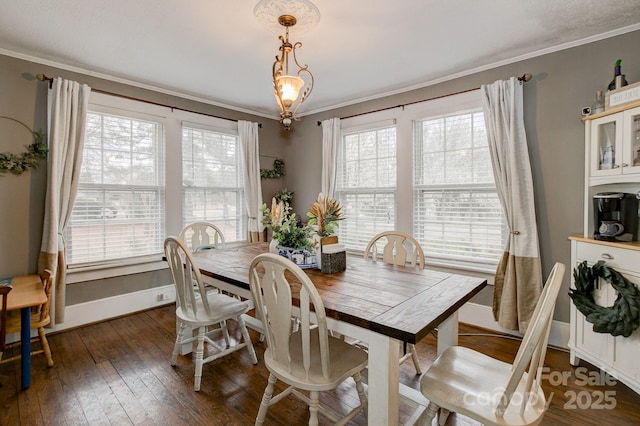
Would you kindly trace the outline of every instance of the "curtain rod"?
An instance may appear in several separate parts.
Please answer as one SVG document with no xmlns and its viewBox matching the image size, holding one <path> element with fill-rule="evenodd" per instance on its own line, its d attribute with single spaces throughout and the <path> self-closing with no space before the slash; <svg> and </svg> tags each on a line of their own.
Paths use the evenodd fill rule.
<svg viewBox="0 0 640 426">
<path fill-rule="evenodd" d="M 129 96 L 107 91 L 92 88 L 92 92 L 104 94 L 118 97 L 130 100 L 141 102 L 153 105 L 169 108 L 172 110 L 178 110 L 182 111 L 206 116 L 225 120 L 229 121 L 238 122 L 238 120 L 201 112 L 173 106 L 142 99 Z M 43 74 L 36 74 L 36 79 L 40 81 L 48 81 L 49 87 L 51 87 L 53 81 L 53 77 L 48 77 Z M 262 129 L 262 123 L 258 123 L 258 127 Z"/>
<path fill-rule="evenodd" d="M 360 116 L 388 110 L 396 108 L 403 108 L 407 106 L 428 101 L 444 98 L 469 92 L 481 89 L 478 86 L 477 88 L 469 89 L 457 92 L 425 99 L 397 105 L 378 109 L 366 112 L 359 113 L 343 117 L 340 117 L 341 120 Z M 521 83 L 527 82 L 532 79 L 532 74 L 526 73 L 517 78 Z M 317 120 L 317 125 L 321 126 L 322 122 Z"/>
</svg>

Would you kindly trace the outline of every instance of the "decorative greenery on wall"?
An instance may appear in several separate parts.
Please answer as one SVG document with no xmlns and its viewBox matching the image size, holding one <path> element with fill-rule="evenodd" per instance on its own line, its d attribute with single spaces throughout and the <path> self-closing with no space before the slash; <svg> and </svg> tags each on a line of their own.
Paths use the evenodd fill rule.
<svg viewBox="0 0 640 426">
<path fill-rule="evenodd" d="M 275 179 L 280 178 L 285 175 L 285 165 L 283 160 L 279 159 L 275 159 L 273 165 L 273 169 L 265 169 L 261 168 L 260 171 L 261 178 L 266 179 Z"/>
<path fill-rule="evenodd" d="M 294 194 L 292 191 L 288 191 L 285 187 L 284 189 L 278 191 L 273 195 L 277 202 L 281 201 L 290 206 L 292 205 L 292 201 Z"/>
<path fill-rule="evenodd" d="M 11 173 L 15 175 L 19 175 L 33 167 L 36 168 L 39 162 L 47 157 L 48 148 L 44 138 L 44 134 L 40 131 L 34 132 L 25 124 L 13 118 L 4 116 L 0 116 L 0 118 L 14 121 L 25 127 L 32 135 L 34 139 L 33 143 L 26 146 L 27 151 L 19 154 L 7 153 L 0 153 L 0 176 L 7 172 Z"/>
</svg>

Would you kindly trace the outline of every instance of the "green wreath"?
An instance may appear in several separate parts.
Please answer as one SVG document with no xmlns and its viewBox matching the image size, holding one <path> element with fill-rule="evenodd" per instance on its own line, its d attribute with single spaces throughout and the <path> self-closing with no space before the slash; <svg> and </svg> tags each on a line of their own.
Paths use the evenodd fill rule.
<svg viewBox="0 0 640 426">
<path fill-rule="evenodd" d="M 284 161 L 280 159 L 276 159 L 273 164 L 274 168 L 272 169 L 260 169 L 261 178 L 273 179 L 282 177 L 286 174 L 284 167 Z"/>
<path fill-rule="evenodd" d="M 16 155 L 8 152 L 0 153 L 0 175 L 9 172 L 15 175 L 19 175 L 31 168 L 36 168 L 39 162 L 47 157 L 48 148 L 44 138 L 44 134 L 40 131 L 34 132 L 25 124 L 13 118 L 4 116 L 0 117 L 14 121 L 22 125 L 32 134 L 34 141 L 32 144 L 26 146 L 27 151 Z"/>
<path fill-rule="evenodd" d="M 640 326 L 640 292 L 636 286 L 615 270 L 606 266 L 604 261 L 599 261 L 590 268 L 585 260 L 573 272 L 575 289 L 570 289 L 569 295 L 578 310 L 583 313 L 587 321 L 593 324 L 593 331 L 599 333 L 609 333 L 614 336 L 620 336 L 629 337 L 633 331 Z M 611 285 L 617 291 L 618 295 L 612 307 L 604 307 L 596 304 L 593 295 L 599 277 Z"/>
</svg>

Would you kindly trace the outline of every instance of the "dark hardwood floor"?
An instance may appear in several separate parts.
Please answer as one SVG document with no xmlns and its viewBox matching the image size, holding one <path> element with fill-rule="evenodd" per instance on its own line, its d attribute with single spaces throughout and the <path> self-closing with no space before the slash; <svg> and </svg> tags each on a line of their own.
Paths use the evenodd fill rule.
<svg viewBox="0 0 640 426">
<path fill-rule="evenodd" d="M 0 425 L 247 425 L 253 425 L 268 375 L 262 360 L 264 344 L 258 342 L 258 334 L 251 332 L 260 363 L 254 367 L 244 349 L 204 366 L 201 392 L 193 392 L 193 365 L 189 357 L 180 356 L 176 368 L 169 364 L 175 332 L 174 306 L 170 305 L 140 313 L 48 336 L 56 365 L 48 369 L 43 355 L 34 355 L 32 365 L 32 386 L 26 391 L 19 391 L 20 375 L 19 361 L 0 365 Z M 640 396 L 622 384 L 577 386 L 576 381 L 584 381 L 584 373 L 597 374 L 597 369 L 585 363 L 578 372 L 569 365 L 567 352 L 550 350 L 546 359 L 552 380 L 545 381 L 545 393 L 550 400 L 550 406 L 542 425 L 640 425 Z M 485 330 L 462 325 L 460 343 L 511 362 L 519 344 L 517 340 L 483 335 Z M 294 397 L 287 397 L 269 410 L 266 425 L 305 425 L 308 417 L 307 407 Z M 323 402 L 337 410 L 344 410 L 357 404 L 357 395 L 351 382 L 334 391 L 323 395 Z M 422 365 L 425 369 L 435 357 L 435 338 L 430 336 L 418 345 Z M 411 363 L 407 362 L 401 367 L 401 381 L 418 389 L 419 380 Z M 452 414 L 447 425 L 476 425 L 469 418 Z M 410 409 L 403 405 L 401 409 L 401 420 L 409 417 Z M 359 415 L 352 424 L 366 425 L 365 416 Z M 17 348 L 13 348 L 4 355 L 10 357 Z M 238 336 L 237 330 L 231 328 L 232 336 Z M 607 391 L 608 400 L 599 398 Z M 328 424 L 327 420 L 321 417 L 321 424 Z M 604 409 L 614 403 L 616 408 Z M 563 382 L 559 377 L 570 376 Z"/>
</svg>

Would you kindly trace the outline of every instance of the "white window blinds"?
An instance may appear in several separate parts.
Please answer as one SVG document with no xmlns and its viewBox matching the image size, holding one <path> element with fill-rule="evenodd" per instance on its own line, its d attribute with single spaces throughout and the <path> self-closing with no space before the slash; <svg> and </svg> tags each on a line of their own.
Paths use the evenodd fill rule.
<svg viewBox="0 0 640 426">
<path fill-rule="evenodd" d="M 414 122 L 414 197 L 413 234 L 430 258 L 439 258 L 467 263 L 496 264 L 502 254 L 505 231 L 503 215 L 496 191 L 489 155 L 484 119 L 481 111 L 473 111 Z"/>
<path fill-rule="evenodd" d="M 380 128 L 374 128 L 351 132 L 343 133 L 339 150 L 337 173 L 336 196 L 341 205 L 347 219 L 340 222 L 338 230 L 340 240 L 348 249 L 363 251 L 373 236 L 382 231 L 396 229 L 396 129 L 394 125 Z"/>
<path fill-rule="evenodd" d="M 199 221 L 211 222 L 219 227 L 225 236 L 226 241 L 246 240 L 246 226 L 247 216 L 245 207 L 243 174 L 244 162 L 237 134 L 225 133 L 191 125 L 183 124 L 182 131 L 183 211 L 183 225 Z"/>
<path fill-rule="evenodd" d="M 68 264 L 73 265 L 161 253 L 165 231 L 164 218 L 164 153 L 162 125 L 156 121 L 92 111 L 87 116 L 87 131 L 79 186 L 70 221 L 65 231 Z"/>
</svg>

